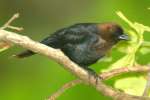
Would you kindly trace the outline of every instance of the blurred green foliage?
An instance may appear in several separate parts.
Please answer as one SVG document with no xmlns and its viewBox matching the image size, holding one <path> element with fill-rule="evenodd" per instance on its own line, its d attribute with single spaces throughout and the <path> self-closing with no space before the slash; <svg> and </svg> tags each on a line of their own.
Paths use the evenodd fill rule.
<svg viewBox="0 0 150 100">
<path fill-rule="evenodd" d="M 150 6 L 150 1 L 148 0 L 102 0 L 41 0 L 0 0 L 0 25 L 3 25 L 14 13 L 19 12 L 21 15 L 21 17 L 13 23 L 13 25 L 25 27 L 25 30 L 19 34 L 27 35 L 35 40 L 40 40 L 45 37 L 52 33 L 56 30 L 61 28 L 75 23 L 88 22 L 116 22 L 122 25 L 126 31 L 132 29 L 128 25 L 117 16 L 115 12 L 119 10 L 123 12 L 130 20 L 139 22 L 145 25 L 150 26 L 150 10 L 146 9 Z M 22 48 L 16 46 L 5 51 L 0 54 L 0 90 L 1 88 L 0 95 L 0 100 L 44 100 L 48 96 L 54 92 L 65 83 L 72 80 L 76 78 L 71 74 L 65 70 L 59 65 L 53 61 L 50 60 L 45 57 L 38 55 L 36 55 L 27 59 L 20 60 L 12 58 L 10 56 L 22 50 Z M 110 100 L 110 98 L 104 96 L 99 94 L 94 88 L 86 86 L 82 84 L 68 90 L 62 95 L 57 100 L 99 100 L 100 98 L 103 100 Z M 99 72 L 99 70 L 107 69 L 111 64 L 119 59 L 125 55 L 124 53 L 116 52 L 116 50 L 113 50 L 111 55 L 113 60 L 110 62 L 105 62 L 101 61 L 93 65 L 92 68 Z M 137 62 L 141 64 L 148 64 L 150 59 L 150 53 L 144 53 L 136 52 L 136 58 Z M 116 77 L 110 80 L 106 81 L 106 84 L 113 86 L 117 78 L 123 78 L 131 76 L 139 77 L 137 80 L 141 77 L 140 74 L 134 74 L 130 75 L 124 75 Z M 144 39 L 148 41 L 150 40 L 150 35 L 147 31 L 144 35 Z M 137 84 L 138 83 L 134 83 L 130 82 L 130 86 Z"/>
</svg>

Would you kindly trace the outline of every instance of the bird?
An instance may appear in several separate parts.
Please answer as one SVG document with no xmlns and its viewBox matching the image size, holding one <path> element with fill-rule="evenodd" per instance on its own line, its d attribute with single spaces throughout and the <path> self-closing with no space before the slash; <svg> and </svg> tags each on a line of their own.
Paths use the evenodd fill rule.
<svg viewBox="0 0 150 100">
<path fill-rule="evenodd" d="M 110 51 L 113 46 L 114 46 L 119 42 L 123 40 L 127 41 L 128 39 L 129 41 L 129 37 L 126 33 L 125 35 L 123 28 L 119 25 L 113 22 L 106 22 L 104 23 L 79 23 L 60 29 L 55 32 L 42 40 L 41 43 L 56 49 L 60 49 L 69 59 L 80 66 L 86 70 L 92 70 L 88 67 L 91 65 L 95 63 L 106 55 L 108 51 Z M 28 50 L 27 50 L 15 55 L 17 56 L 15 57 L 22 58 L 28 57 L 34 54 L 37 54 L 32 51 Z"/>
</svg>

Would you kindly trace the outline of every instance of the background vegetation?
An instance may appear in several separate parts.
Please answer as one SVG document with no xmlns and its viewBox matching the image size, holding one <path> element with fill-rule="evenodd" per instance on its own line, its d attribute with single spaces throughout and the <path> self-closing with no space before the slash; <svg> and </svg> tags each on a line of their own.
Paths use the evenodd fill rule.
<svg viewBox="0 0 150 100">
<path fill-rule="evenodd" d="M 24 31 L 19 33 L 28 36 L 35 40 L 40 40 L 45 37 L 57 30 L 61 28 L 75 23 L 88 22 L 107 22 L 111 21 L 116 22 L 122 25 L 125 29 L 129 29 L 129 26 L 125 23 L 116 15 L 115 11 L 121 10 L 130 20 L 139 22 L 145 25 L 150 26 L 150 10 L 146 9 L 150 6 L 150 1 L 148 0 L 114 0 L 69 0 L 0 0 L 0 25 L 4 24 L 14 13 L 19 12 L 22 16 L 12 24 L 24 27 Z M 76 78 L 71 74 L 65 70 L 59 65 L 53 61 L 51 61 L 45 57 L 38 55 L 36 55 L 27 59 L 20 60 L 9 57 L 12 55 L 24 49 L 18 47 L 14 47 L 10 49 L 1 53 L 0 56 L 0 100 L 43 100 L 58 89 L 65 83 Z M 86 86 L 81 84 L 66 91 L 62 96 L 57 99 L 60 100 L 77 100 L 75 99 L 82 100 L 99 100 L 99 98 L 106 100 L 110 100 L 110 98 L 105 97 L 99 94 L 94 88 Z M 138 63 L 143 64 L 148 64 L 150 58 L 150 54 L 144 54 L 138 53 L 137 59 Z M 100 69 L 106 69 L 111 63 L 98 62 L 92 66 L 98 73 Z M 113 60 L 114 61 L 120 58 L 123 54 L 115 52 L 112 52 Z M 108 84 L 113 86 L 114 84 L 115 78 L 105 82 Z M 150 40 L 150 34 L 147 33 L 143 35 L 146 41 Z M 137 78 L 140 75 L 136 74 Z M 138 83 L 132 83 L 133 85 Z"/>
</svg>

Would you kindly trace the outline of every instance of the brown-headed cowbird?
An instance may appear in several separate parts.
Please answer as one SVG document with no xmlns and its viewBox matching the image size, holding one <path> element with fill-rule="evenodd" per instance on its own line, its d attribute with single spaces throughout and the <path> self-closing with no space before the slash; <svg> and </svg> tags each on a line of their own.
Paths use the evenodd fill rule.
<svg viewBox="0 0 150 100">
<path fill-rule="evenodd" d="M 88 69 L 88 66 L 96 62 L 106 54 L 108 50 L 109 50 L 117 43 L 122 40 L 128 40 L 128 36 L 125 34 L 124 33 L 122 28 L 118 25 L 114 23 L 79 23 L 81 24 L 76 24 L 69 27 L 64 28 L 57 31 L 53 34 L 42 40 L 41 43 L 45 44 L 46 45 L 57 49 L 61 49 L 63 53 L 67 56 L 74 62 L 82 67 L 86 69 Z M 36 54 L 35 53 L 29 50 L 26 51 L 16 55 L 17 57 L 22 58 L 30 56 L 34 54 Z"/>
</svg>

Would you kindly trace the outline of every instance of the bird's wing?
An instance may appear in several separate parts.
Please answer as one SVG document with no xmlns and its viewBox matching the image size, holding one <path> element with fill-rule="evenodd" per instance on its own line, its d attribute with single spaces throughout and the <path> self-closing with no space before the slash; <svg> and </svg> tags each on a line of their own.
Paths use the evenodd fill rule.
<svg viewBox="0 0 150 100">
<path fill-rule="evenodd" d="M 90 34 L 88 32 L 84 32 L 75 30 L 68 29 L 64 30 L 66 29 L 59 31 L 57 31 L 53 34 L 46 38 L 41 41 L 41 43 L 45 44 L 46 45 L 50 46 L 54 48 L 60 48 L 69 43 L 70 44 L 76 44 L 84 42 L 86 40 L 88 39 L 86 38 L 90 38 Z"/>
<path fill-rule="evenodd" d="M 81 43 L 85 40 L 86 40 L 86 39 L 88 36 L 88 34 L 84 32 L 79 32 L 69 31 L 65 33 L 62 37 L 63 41 L 66 43 L 76 44 Z"/>
<path fill-rule="evenodd" d="M 41 43 L 42 43 L 55 48 L 60 48 L 65 45 L 69 43 L 70 44 L 76 44 L 81 43 L 87 41 L 89 41 L 94 38 L 97 37 L 95 33 L 92 31 L 90 30 L 94 28 L 89 27 L 91 28 L 88 27 L 88 26 L 77 24 L 78 25 L 74 25 L 67 28 L 62 29 L 57 31 L 53 34 L 41 41 Z"/>
<path fill-rule="evenodd" d="M 62 48 L 60 47 L 64 44 L 62 40 L 62 37 L 65 32 L 65 29 L 60 29 L 62 30 L 59 30 L 47 37 L 41 41 L 41 43 L 46 45 L 49 46 L 50 46 L 57 49 L 58 48 Z"/>
</svg>

